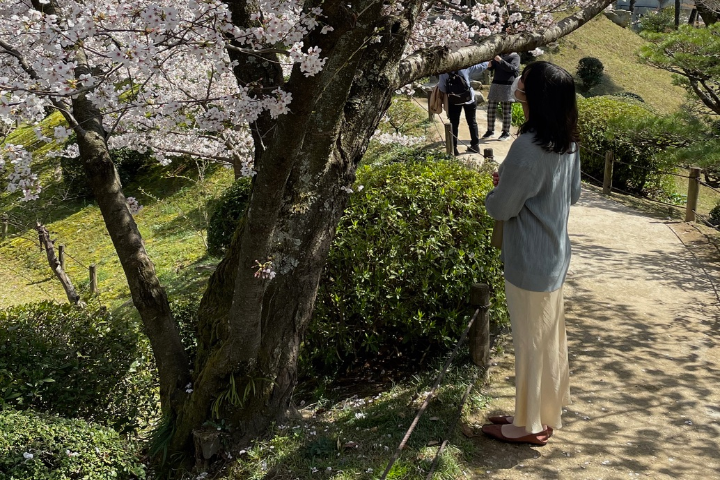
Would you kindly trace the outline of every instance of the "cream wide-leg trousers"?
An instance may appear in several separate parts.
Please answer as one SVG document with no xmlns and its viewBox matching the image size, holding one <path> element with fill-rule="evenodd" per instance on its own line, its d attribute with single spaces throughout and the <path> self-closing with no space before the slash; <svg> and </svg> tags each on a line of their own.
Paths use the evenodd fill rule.
<svg viewBox="0 0 720 480">
<path fill-rule="evenodd" d="M 505 287 L 515 353 L 515 378 L 516 388 L 514 425 L 524 427 L 530 433 L 538 433 L 544 430 L 543 424 L 557 429 L 562 427 L 561 415 L 563 406 L 570 404 L 568 359 L 564 309 L 563 288 L 550 292 L 537 292 L 521 289 L 506 281 Z"/>
</svg>

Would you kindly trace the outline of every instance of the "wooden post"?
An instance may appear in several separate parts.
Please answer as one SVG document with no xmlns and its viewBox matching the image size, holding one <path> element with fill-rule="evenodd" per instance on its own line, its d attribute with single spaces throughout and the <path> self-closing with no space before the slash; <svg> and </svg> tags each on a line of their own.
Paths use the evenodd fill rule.
<svg viewBox="0 0 720 480">
<path fill-rule="evenodd" d="M 700 175 L 701 169 L 697 167 L 691 167 L 689 170 L 689 177 L 686 212 L 685 219 L 686 222 L 694 222 L 696 219 L 696 214 L 699 190 L 699 185 L 698 180 Z"/>
<path fill-rule="evenodd" d="M 485 162 L 487 162 L 494 161 L 494 156 L 493 149 L 491 148 L 486 148 L 483 150 L 483 154 Z"/>
<path fill-rule="evenodd" d="M 2 218 L 2 239 L 4 239 L 8 236 L 9 219 L 7 215 L 3 215 Z"/>
<path fill-rule="evenodd" d="M 430 110 L 430 101 L 432 93 L 432 90 L 429 90 L 427 94 L 428 114 L 428 120 L 432 122 L 434 119 L 434 115 Z"/>
<path fill-rule="evenodd" d="M 445 128 L 445 133 L 446 153 L 449 155 L 454 155 L 455 146 L 454 146 L 452 130 L 452 126 L 448 123 L 444 124 Z"/>
<path fill-rule="evenodd" d="M 605 155 L 605 163 L 603 183 L 603 194 L 607 195 L 611 195 L 612 186 L 613 164 L 613 151 L 607 151 Z"/>
<path fill-rule="evenodd" d="M 98 292 L 97 281 L 97 274 L 96 265 L 92 263 L 89 267 L 90 285 L 90 291 L 93 295 L 97 293 Z"/>
<path fill-rule="evenodd" d="M 62 243 L 58 247 L 58 258 L 60 265 L 63 270 L 65 270 L 65 255 L 64 253 L 65 247 Z"/>
<path fill-rule="evenodd" d="M 481 309 L 469 332 L 468 340 L 472 359 L 474 364 L 479 367 L 486 367 L 489 362 L 490 347 L 489 320 L 488 310 L 490 299 L 490 290 L 487 284 L 476 283 L 471 286 L 470 297 L 470 303 L 473 307 Z"/>
</svg>

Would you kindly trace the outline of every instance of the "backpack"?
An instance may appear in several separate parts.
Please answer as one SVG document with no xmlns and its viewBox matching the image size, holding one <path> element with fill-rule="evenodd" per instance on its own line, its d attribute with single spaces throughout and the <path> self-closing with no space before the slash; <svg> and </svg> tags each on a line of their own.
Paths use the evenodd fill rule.
<svg viewBox="0 0 720 480">
<path fill-rule="evenodd" d="M 470 101 L 472 97 L 469 84 L 465 79 L 465 77 L 458 72 L 449 72 L 446 84 L 446 92 L 448 96 L 448 100 L 449 104 L 456 105 L 464 104 Z"/>
</svg>

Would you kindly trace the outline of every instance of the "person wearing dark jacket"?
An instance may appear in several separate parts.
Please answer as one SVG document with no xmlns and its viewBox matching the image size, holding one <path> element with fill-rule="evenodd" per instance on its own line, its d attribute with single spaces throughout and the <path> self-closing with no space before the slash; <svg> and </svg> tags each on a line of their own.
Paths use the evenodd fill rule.
<svg viewBox="0 0 720 480">
<path fill-rule="evenodd" d="M 512 95 L 511 90 L 511 86 L 519 73 L 520 63 L 520 57 L 517 53 L 513 52 L 502 56 L 496 56 L 493 60 L 489 62 L 488 70 L 493 70 L 494 73 L 488 96 L 487 124 L 488 122 L 487 130 L 482 138 L 488 138 L 494 136 L 495 121 L 498 105 L 502 105 L 503 119 L 503 129 L 501 134 L 499 140 L 503 141 L 509 139 L 512 116 L 512 104 L 515 100 Z"/>
<path fill-rule="evenodd" d="M 457 148 L 457 143 L 461 113 L 464 111 L 471 137 L 471 143 L 467 150 L 470 153 L 479 153 L 479 139 L 478 128 L 476 118 L 476 104 L 475 93 L 470 84 L 470 75 L 482 73 L 487 67 L 488 63 L 484 62 L 455 72 L 463 77 L 470 92 L 469 100 L 461 104 L 454 104 L 450 102 L 448 108 L 448 117 L 451 123 L 453 137 L 454 153 L 455 156 L 459 155 Z M 440 91 L 447 94 L 448 90 L 447 83 L 450 76 L 446 73 L 439 75 L 438 87 Z"/>
</svg>

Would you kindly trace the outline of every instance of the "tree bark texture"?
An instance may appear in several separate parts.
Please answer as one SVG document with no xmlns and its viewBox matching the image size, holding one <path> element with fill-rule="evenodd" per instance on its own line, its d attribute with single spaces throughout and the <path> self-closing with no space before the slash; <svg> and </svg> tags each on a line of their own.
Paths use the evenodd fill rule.
<svg viewBox="0 0 720 480">
<path fill-rule="evenodd" d="M 718 16 L 720 13 L 720 5 L 716 2 L 696 0 L 695 4 L 697 9 L 698 14 L 699 14 L 706 26 L 714 24 L 718 21 Z"/>
<path fill-rule="evenodd" d="M 120 181 L 106 144 L 101 112 L 82 94 L 72 100 L 72 116 L 69 120 L 76 130 L 81 162 L 128 282 L 133 302 L 143 321 L 144 331 L 150 340 L 159 373 L 161 398 L 164 411 L 170 411 L 172 403 L 179 403 L 181 392 L 190 379 L 189 362 L 180 338 L 179 332 L 172 316 L 166 294 L 159 282 L 152 263 L 145 249 L 141 235 L 127 205 Z M 80 75 L 89 71 L 84 58 L 80 57 L 76 75 Z"/>
<path fill-rule="evenodd" d="M 201 425 L 212 416 L 224 418 L 239 441 L 263 433 L 270 423 L 286 413 L 296 381 L 297 358 L 302 337 L 311 317 L 319 280 L 333 236 L 348 197 L 341 187 L 353 185 L 357 166 L 397 87 L 430 74 L 466 67 L 505 52 L 528 50 L 555 40 L 581 26 L 611 2 L 603 0 L 537 35 L 492 36 L 479 45 L 451 53 L 445 49 L 433 49 L 402 60 L 403 49 L 421 7 L 421 1 L 410 2 L 399 16 L 382 16 L 379 3 L 368 0 L 359 3 L 327 2 L 322 5 L 328 23 L 335 28 L 329 35 L 312 35 L 307 44 L 320 46 L 327 62 L 321 73 L 308 78 L 296 67 L 283 88 L 293 95 L 292 111 L 272 123 L 264 116 L 254 125 L 253 136 L 256 142 L 262 139 L 261 155 L 256 155 L 256 174 L 248 210 L 224 259 L 211 279 L 199 311 L 199 343 L 191 392 L 177 413 L 171 450 L 194 451 L 193 431 L 197 440 L 204 436 Z M 254 78 L 264 78 L 268 85 L 277 86 L 280 79 L 259 62 L 234 53 L 239 64 L 235 72 L 241 85 Z M 251 3 L 229 1 L 235 23 L 242 28 L 253 7 Z M 277 275 L 273 280 L 256 278 L 254 264 L 271 261 Z M 369 40 L 379 32 L 384 32 L 378 44 Z"/>
</svg>

